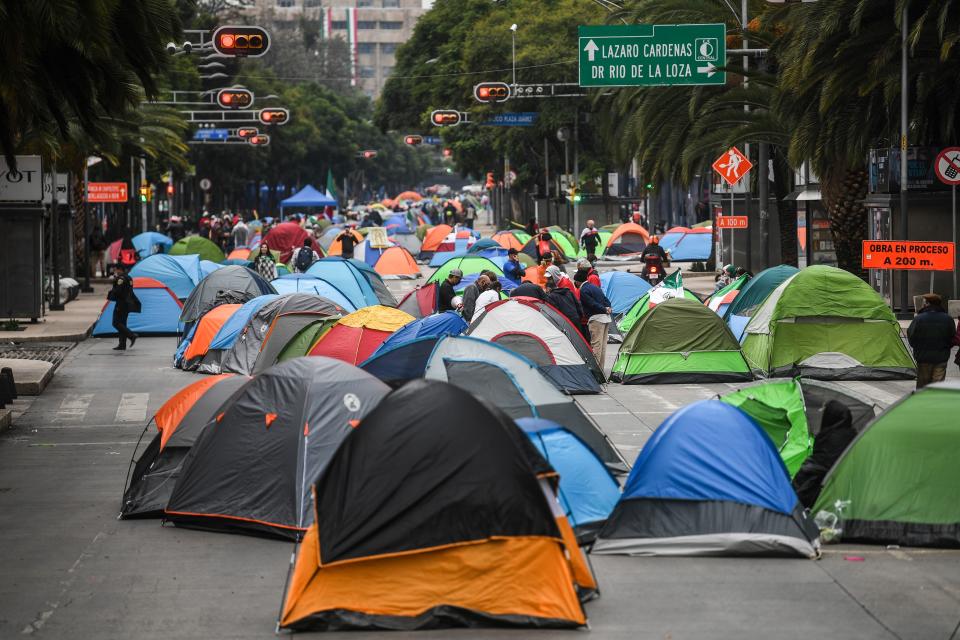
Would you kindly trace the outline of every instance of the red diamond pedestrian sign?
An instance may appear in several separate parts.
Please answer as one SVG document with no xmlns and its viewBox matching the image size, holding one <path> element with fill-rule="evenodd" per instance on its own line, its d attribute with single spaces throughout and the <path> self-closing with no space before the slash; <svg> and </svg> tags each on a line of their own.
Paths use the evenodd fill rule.
<svg viewBox="0 0 960 640">
<path fill-rule="evenodd" d="M 732 147 L 722 155 L 713 163 L 712 168 L 731 186 L 740 181 L 753 166 L 749 159 L 736 147 Z"/>
</svg>

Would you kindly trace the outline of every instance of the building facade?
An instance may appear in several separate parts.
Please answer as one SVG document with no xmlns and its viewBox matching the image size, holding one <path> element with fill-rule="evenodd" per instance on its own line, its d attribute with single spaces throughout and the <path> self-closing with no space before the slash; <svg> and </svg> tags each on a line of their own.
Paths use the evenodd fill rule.
<svg viewBox="0 0 960 640">
<path fill-rule="evenodd" d="M 350 53 L 350 66 L 351 84 L 370 96 L 377 97 L 394 68 L 396 51 L 412 34 L 415 23 L 433 4 L 433 0 L 257 0 L 253 10 L 259 18 L 267 17 L 281 27 L 285 24 L 291 25 L 302 20 L 319 23 L 322 36 L 326 38 L 341 38 L 347 43 Z"/>
</svg>

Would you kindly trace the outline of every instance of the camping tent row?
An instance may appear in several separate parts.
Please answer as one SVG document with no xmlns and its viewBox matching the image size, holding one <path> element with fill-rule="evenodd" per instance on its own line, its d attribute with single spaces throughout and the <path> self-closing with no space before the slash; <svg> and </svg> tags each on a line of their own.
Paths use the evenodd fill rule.
<svg viewBox="0 0 960 640">
<path fill-rule="evenodd" d="M 577 627 L 586 623 L 579 596 L 595 596 L 597 587 L 565 513 L 573 500 L 583 503 L 577 513 L 591 513 L 598 507 L 586 504 L 586 496 L 602 495 L 612 508 L 615 481 L 579 442 L 556 424 L 540 420 L 528 425 L 526 435 L 508 416 L 454 385 L 436 381 L 415 381 L 393 391 L 356 367 L 325 358 L 297 358 L 250 379 L 235 375 L 205 379 L 180 392 L 156 414 L 158 433 L 136 463 L 124 494 L 122 518 L 161 516 L 179 526 L 303 540 L 284 597 L 281 626 L 298 629 L 371 628 L 411 629 L 451 626 L 513 625 L 543 627 Z M 565 489 L 543 454 L 554 455 L 559 467 L 586 464 L 593 470 Z M 469 576 L 446 571 L 451 562 L 469 569 Z M 250 486 L 271 488 L 252 492 Z"/>
<path fill-rule="evenodd" d="M 680 287 L 681 297 L 654 305 L 651 301 L 658 288 L 645 293 L 619 320 L 617 326 L 623 334 L 623 344 L 610 376 L 615 381 L 632 383 L 729 381 L 800 375 L 823 380 L 908 379 L 915 377 L 915 365 L 901 338 L 899 325 L 879 295 L 858 277 L 837 268 L 817 265 L 799 271 L 785 266 L 764 271 L 751 281 L 742 277 L 701 305 L 693 294 Z M 726 323 L 718 313 L 728 316 Z"/>
</svg>

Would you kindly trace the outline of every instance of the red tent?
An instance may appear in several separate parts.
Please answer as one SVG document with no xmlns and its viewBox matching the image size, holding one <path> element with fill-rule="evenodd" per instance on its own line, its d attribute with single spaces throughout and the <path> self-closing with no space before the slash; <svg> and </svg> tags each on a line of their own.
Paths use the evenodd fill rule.
<svg viewBox="0 0 960 640">
<path fill-rule="evenodd" d="M 418 319 L 431 315 L 437 312 L 438 308 L 438 284 L 434 283 L 429 283 L 410 292 L 405 296 L 398 306 L 399 309 Z"/>
<path fill-rule="evenodd" d="M 314 238 L 304 229 L 294 222 L 283 222 L 272 228 L 263 239 L 263 243 L 267 245 L 269 249 L 279 253 L 281 262 L 285 263 L 289 262 L 295 249 L 303 246 L 305 239 L 310 238 L 313 249 L 320 257 L 324 256 L 323 250 Z"/>
</svg>

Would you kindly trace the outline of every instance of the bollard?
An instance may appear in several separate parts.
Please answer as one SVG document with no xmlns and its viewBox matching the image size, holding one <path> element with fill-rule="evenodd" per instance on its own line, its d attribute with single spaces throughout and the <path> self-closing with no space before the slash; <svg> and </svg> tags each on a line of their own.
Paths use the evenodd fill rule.
<svg viewBox="0 0 960 640">
<path fill-rule="evenodd" d="M 11 401 L 17 399 L 17 395 L 13 373 L 12 368 L 8 367 L 0 368 L 0 383 L 7 393 Z"/>
</svg>

